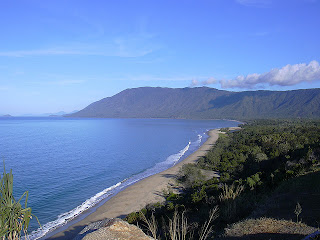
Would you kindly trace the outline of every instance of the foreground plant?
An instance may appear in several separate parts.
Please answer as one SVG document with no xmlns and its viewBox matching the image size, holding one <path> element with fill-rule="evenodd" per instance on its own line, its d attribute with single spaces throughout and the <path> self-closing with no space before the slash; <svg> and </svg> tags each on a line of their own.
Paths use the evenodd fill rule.
<svg viewBox="0 0 320 240">
<path fill-rule="evenodd" d="M 237 202 L 236 200 L 244 190 L 244 186 L 243 185 L 239 185 L 235 186 L 234 184 L 230 185 L 224 184 L 222 187 L 222 193 L 220 193 L 219 197 L 221 204 L 222 202 L 221 209 L 221 215 L 224 220 L 229 221 L 235 217 L 233 216 L 237 216 L 237 210 L 238 212 L 237 206 Z"/>
<path fill-rule="evenodd" d="M 176 208 L 172 217 L 168 219 L 168 225 L 164 224 L 163 228 L 162 239 L 159 232 L 158 224 L 155 217 L 153 212 L 149 220 L 142 211 L 139 212 L 140 218 L 145 224 L 145 226 L 149 231 L 154 239 L 159 239 L 157 240 L 163 239 L 176 240 L 190 240 L 194 239 L 194 230 L 191 229 L 184 211 L 180 214 Z M 219 216 L 218 210 L 218 206 L 216 206 L 211 210 L 210 210 L 208 219 L 199 230 L 199 235 L 197 239 L 202 240 L 206 240 L 212 232 L 212 222 Z"/>
<path fill-rule="evenodd" d="M 299 202 L 297 202 L 297 204 L 295 208 L 294 213 L 296 214 L 297 220 L 297 224 L 299 221 L 299 216 L 302 212 L 302 208 Z"/>
<path fill-rule="evenodd" d="M 169 226 L 168 224 L 169 230 L 169 235 L 171 240 L 186 240 L 188 232 L 188 222 L 184 212 L 183 211 L 180 217 L 180 213 L 179 215 L 177 208 L 175 211 L 172 219 L 169 219 Z M 190 237 L 191 239 L 193 238 L 191 237 Z"/>
<path fill-rule="evenodd" d="M 146 225 L 147 229 L 151 232 L 151 236 L 155 239 L 159 239 L 159 237 L 157 235 L 158 229 L 157 222 L 153 213 L 152 214 L 151 218 L 152 219 L 148 220 L 145 215 L 141 210 L 139 213 L 140 217 L 142 220 Z"/>
<path fill-rule="evenodd" d="M 27 207 L 28 191 L 24 192 L 18 201 L 16 201 L 13 195 L 13 177 L 12 170 L 9 171 L 11 172 L 7 174 L 4 167 L 4 172 L 1 178 L 0 187 L 0 238 L 4 240 L 6 239 L 13 240 L 20 239 L 22 231 L 23 231 L 27 239 L 27 231 L 29 224 L 30 220 L 32 217 L 31 211 L 32 211 L 30 207 Z M 24 209 L 20 203 L 23 198 L 25 197 Z M 39 222 L 37 218 L 35 219 Z"/>
<path fill-rule="evenodd" d="M 210 210 L 209 214 L 209 218 L 208 219 L 204 224 L 200 230 L 199 239 L 200 240 L 206 240 L 210 234 L 211 234 L 213 230 L 212 231 L 213 226 L 211 224 L 214 220 L 218 218 L 219 214 L 218 210 L 218 206 L 215 206 L 214 208 Z"/>
</svg>

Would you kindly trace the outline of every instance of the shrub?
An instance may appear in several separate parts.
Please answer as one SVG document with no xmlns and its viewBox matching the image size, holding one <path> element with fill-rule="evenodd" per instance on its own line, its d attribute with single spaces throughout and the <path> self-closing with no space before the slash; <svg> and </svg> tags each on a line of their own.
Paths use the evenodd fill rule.
<svg viewBox="0 0 320 240">
<path fill-rule="evenodd" d="M 129 214 L 128 214 L 125 219 L 127 222 L 131 224 L 134 223 L 138 222 L 140 219 L 139 213 L 137 212 L 133 212 Z"/>
<path fill-rule="evenodd" d="M 0 236 L 3 240 L 6 239 L 10 240 L 17 239 L 21 239 L 21 232 L 23 231 L 26 236 L 29 223 L 32 216 L 31 211 L 32 211 L 30 207 L 27 207 L 28 193 L 27 191 L 22 195 L 18 201 L 16 201 L 13 195 L 13 177 L 12 170 L 10 170 L 10 173 L 6 173 L 4 167 L 4 172 L 0 184 Z M 20 203 L 24 196 L 25 200 L 25 204 L 24 209 Z"/>
<path fill-rule="evenodd" d="M 166 207 L 166 208 L 168 211 L 172 211 L 176 208 L 175 207 L 174 203 L 170 202 L 167 202 Z"/>
<path fill-rule="evenodd" d="M 193 164 L 186 164 L 184 165 L 183 165 L 178 175 L 179 175 L 178 181 L 183 184 L 186 188 L 195 186 L 201 184 L 205 180 L 205 176 L 202 174 L 200 169 L 198 168 Z"/>
<path fill-rule="evenodd" d="M 182 197 L 178 194 L 176 194 L 172 192 L 170 192 L 166 198 L 167 201 L 174 201 L 179 199 L 180 198 Z"/>
<path fill-rule="evenodd" d="M 254 190 L 257 185 L 261 185 L 262 183 L 260 178 L 261 172 L 259 172 L 249 177 L 247 177 L 246 182 L 249 185 L 250 189 L 250 190 Z"/>
<path fill-rule="evenodd" d="M 191 194 L 192 201 L 193 203 L 197 203 L 201 201 L 207 197 L 207 195 L 205 189 L 207 187 L 203 186 L 202 187 L 197 189 L 197 191 L 195 191 L 195 192 Z"/>
</svg>

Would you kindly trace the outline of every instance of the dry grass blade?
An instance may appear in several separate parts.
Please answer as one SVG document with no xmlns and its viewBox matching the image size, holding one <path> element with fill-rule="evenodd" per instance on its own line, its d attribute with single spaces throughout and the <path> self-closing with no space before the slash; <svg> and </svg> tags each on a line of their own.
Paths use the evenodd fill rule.
<svg viewBox="0 0 320 240">
<path fill-rule="evenodd" d="M 142 220 L 146 225 L 146 226 L 151 233 L 151 234 L 154 239 L 158 239 L 157 234 L 158 230 L 158 226 L 155 218 L 153 212 L 151 218 L 149 221 L 146 217 L 144 213 L 140 211 L 140 216 Z"/>
<path fill-rule="evenodd" d="M 178 239 L 177 236 L 177 234 L 179 230 L 177 229 L 179 225 L 178 220 L 179 222 L 178 213 L 176 209 L 175 211 L 172 219 L 169 219 L 169 232 L 171 240 L 175 240 Z"/>
<path fill-rule="evenodd" d="M 244 189 L 244 185 L 238 185 L 236 186 L 233 184 L 229 186 L 225 183 L 222 187 L 222 192 L 219 196 L 219 198 L 222 204 L 221 207 L 221 216 L 224 220 L 228 221 L 232 219 L 232 217 L 236 215 L 238 210 L 237 207 L 237 203 L 236 198 L 240 196 Z"/>
<path fill-rule="evenodd" d="M 186 215 L 185 217 L 185 212 L 182 212 L 181 217 L 179 214 L 177 210 L 175 210 L 174 214 L 172 219 L 169 219 L 169 235 L 171 240 L 185 240 L 187 239 L 188 229 L 188 223 Z"/>
<path fill-rule="evenodd" d="M 239 196 L 244 189 L 244 186 L 242 185 L 238 185 L 236 188 L 234 184 L 233 184 L 229 186 L 226 184 L 225 183 L 222 187 L 222 192 L 219 196 L 220 201 L 231 200 L 229 199 L 235 200 L 235 198 Z"/>
<path fill-rule="evenodd" d="M 210 209 L 209 218 L 202 227 L 199 234 L 199 240 L 203 240 L 207 239 L 209 235 L 212 231 L 212 226 L 209 225 L 217 218 L 219 214 L 218 213 L 218 206 L 215 206 L 211 211 Z"/>
</svg>

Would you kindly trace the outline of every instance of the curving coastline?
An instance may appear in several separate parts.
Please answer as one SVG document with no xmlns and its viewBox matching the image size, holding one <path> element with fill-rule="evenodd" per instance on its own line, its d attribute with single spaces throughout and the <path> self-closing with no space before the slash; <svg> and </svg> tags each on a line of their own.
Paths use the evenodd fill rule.
<svg viewBox="0 0 320 240">
<path fill-rule="evenodd" d="M 183 164 L 192 163 L 197 161 L 199 157 L 204 156 L 207 152 L 217 140 L 219 136 L 219 129 L 215 129 L 208 131 L 208 139 L 201 145 L 199 149 L 190 155 L 185 159 L 174 166 L 164 171 L 146 178 L 137 182 L 118 193 L 88 216 L 72 225 L 66 229 L 51 236 L 47 239 L 71 239 L 85 226 L 92 222 L 98 221 L 106 218 L 123 217 L 130 213 L 141 209 L 150 203 L 160 202 L 164 200 L 162 196 L 162 190 L 167 189 L 167 185 L 174 184 L 174 179 Z"/>
</svg>

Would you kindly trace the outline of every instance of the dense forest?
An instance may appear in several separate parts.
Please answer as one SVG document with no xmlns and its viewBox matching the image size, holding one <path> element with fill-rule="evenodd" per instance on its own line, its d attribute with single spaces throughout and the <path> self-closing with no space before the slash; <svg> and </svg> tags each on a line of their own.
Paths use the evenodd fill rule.
<svg viewBox="0 0 320 240">
<path fill-rule="evenodd" d="M 296 191 L 309 190 L 319 198 L 320 188 L 320 165 L 320 121 L 306 120 L 254 120 L 242 125 L 241 130 L 230 132 L 226 129 L 220 129 L 226 133 L 221 135 L 209 153 L 204 157 L 200 158 L 197 164 L 188 164 L 183 166 L 177 179 L 177 186 L 183 187 L 183 191 L 168 190 L 163 192 L 166 199 L 164 203 L 150 205 L 138 212 L 129 214 L 126 219 L 129 223 L 135 223 L 145 227 L 145 231 L 158 239 L 209 239 L 218 238 L 227 239 L 225 229 L 233 223 L 255 216 L 265 216 L 257 213 L 262 211 L 262 205 L 269 200 L 271 196 L 282 189 L 285 194 Z M 292 203 L 285 203 L 289 205 L 294 203 L 292 211 L 292 219 L 301 224 L 300 213 L 307 207 L 292 198 Z M 314 227 L 320 223 L 320 215 L 310 208 L 310 214 L 303 217 L 305 222 Z M 219 172 L 220 178 L 208 178 L 206 174 L 212 171 Z M 174 232 L 176 236 L 185 236 L 173 238 Z M 281 216 L 272 216 L 276 219 Z M 300 232 L 301 236 L 307 234 Z M 300 181 L 300 185 L 296 183 Z M 299 199 L 303 202 L 303 198 Z"/>
</svg>

